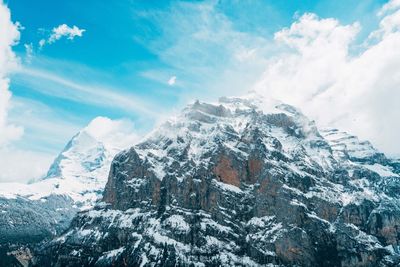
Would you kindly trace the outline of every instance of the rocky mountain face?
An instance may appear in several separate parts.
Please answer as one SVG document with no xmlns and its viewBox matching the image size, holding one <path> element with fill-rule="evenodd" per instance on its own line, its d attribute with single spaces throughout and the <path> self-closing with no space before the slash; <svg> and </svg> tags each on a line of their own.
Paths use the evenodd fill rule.
<svg viewBox="0 0 400 267">
<path fill-rule="evenodd" d="M 101 196 L 105 186 L 113 157 L 124 148 L 129 147 L 137 136 L 113 128 L 118 128 L 118 123 L 107 118 L 98 117 L 73 137 L 63 150 L 54 161 L 45 177 L 30 184 L 10 183 L 0 183 L 0 252 L 9 253 L 14 250 L 20 249 L 21 245 L 32 245 L 61 233 L 66 229 L 77 212 L 92 207 Z M 5 257 L 0 255 L 0 267 Z"/>
<path fill-rule="evenodd" d="M 400 220 L 399 184 L 400 166 L 398 161 L 390 160 L 366 142 L 360 142 L 356 137 L 334 130 L 320 130 L 295 108 L 284 104 L 268 103 L 253 97 L 241 98 L 222 98 L 219 103 L 211 104 L 196 102 L 188 107 L 178 116 L 167 121 L 138 144 L 118 154 L 112 162 L 102 201 L 92 209 L 79 212 L 65 232 L 36 250 L 32 266 L 343 266 L 398 266 L 400 262 L 399 246 Z"/>
</svg>

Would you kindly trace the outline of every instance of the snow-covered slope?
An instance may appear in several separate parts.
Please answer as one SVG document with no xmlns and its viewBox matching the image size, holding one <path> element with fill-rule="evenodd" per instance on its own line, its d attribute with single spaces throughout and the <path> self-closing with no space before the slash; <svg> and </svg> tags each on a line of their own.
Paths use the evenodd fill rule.
<svg viewBox="0 0 400 267">
<path fill-rule="evenodd" d="M 372 161 L 376 162 L 380 160 L 384 161 L 385 157 L 383 154 L 373 147 L 371 143 L 367 141 L 360 141 L 357 137 L 336 129 L 322 129 L 321 133 L 325 139 L 329 142 L 334 152 L 335 156 L 339 159 L 347 159 L 358 162 L 365 162 Z"/>
</svg>

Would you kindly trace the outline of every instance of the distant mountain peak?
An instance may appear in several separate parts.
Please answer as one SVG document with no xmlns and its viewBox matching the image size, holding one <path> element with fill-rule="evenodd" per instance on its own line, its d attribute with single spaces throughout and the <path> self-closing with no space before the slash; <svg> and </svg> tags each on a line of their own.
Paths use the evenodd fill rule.
<svg viewBox="0 0 400 267">
<path fill-rule="evenodd" d="M 0 190 L 0 195 L 6 195 L 9 197 L 25 197 L 31 199 L 38 199 L 45 198 L 51 195 L 61 195 L 72 199 L 75 205 L 81 208 L 91 207 L 100 196 L 107 180 L 112 159 L 120 151 L 131 146 L 138 140 L 138 136 L 134 131 L 134 127 L 132 123 L 126 120 L 114 120 L 104 117 L 97 117 L 75 135 L 71 139 L 60 153 L 55 159 L 44 178 L 28 185 L 22 184 L 14 184 L 8 187 L 6 183 L 3 186 L 7 192 Z"/>
<path fill-rule="evenodd" d="M 67 144 L 61 153 L 57 157 L 53 163 L 44 179 L 59 177 L 61 178 L 77 176 L 82 176 L 86 177 L 91 176 L 91 173 L 103 167 L 108 168 L 106 161 L 112 159 L 113 156 L 120 151 L 133 145 L 138 138 L 133 132 L 133 126 L 129 123 L 123 120 L 115 121 L 105 117 L 96 117 L 84 128 L 75 135 Z"/>
</svg>

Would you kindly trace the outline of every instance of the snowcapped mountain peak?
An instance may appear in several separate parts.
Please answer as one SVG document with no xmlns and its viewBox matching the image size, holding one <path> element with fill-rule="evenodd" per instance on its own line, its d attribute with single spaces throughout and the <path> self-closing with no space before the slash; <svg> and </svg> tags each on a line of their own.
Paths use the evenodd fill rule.
<svg viewBox="0 0 400 267">
<path fill-rule="evenodd" d="M 91 172 L 99 168 L 104 164 L 104 160 L 108 157 L 109 152 L 105 150 L 104 144 L 96 139 L 85 131 L 82 131 L 75 135 L 56 159 L 51 166 L 45 179 L 56 177 L 64 177 L 79 176 L 85 173 Z"/>
<path fill-rule="evenodd" d="M 0 197 L 15 198 L 21 197 L 33 200 L 44 199 L 51 195 L 58 195 L 65 196 L 72 199 L 74 205 L 80 208 L 86 208 L 92 206 L 96 200 L 100 197 L 105 184 L 106 184 L 109 171 L 112 160 L 116 154 L 125 148 L 134 145 L 139 136 L 134 133 L 134 126 L 130 121 L 124 120 L 114 120 L 104 117 L 97 117 L 91 121 L 88 125 L 76 134 L 67 144 L 63 150 L 55 159 L 44 178 L 30 184 L 3 184 L 0 190 Z"/>
<path fill-rule="evenodd" d="M 154 172 L 155 176 L 162 180 L 165 175 L 174 175 L 179 158 L 179 165 L 189 170 L 203 166 L 207 166 L 213 159 L 211 155 L 216 151 L 222 151 L 229 154 L 236 154 L 242 158 L 253 158 L 251 152 L 255 142 L 260 144 L 262 153 L 259 157 L 273 158 L 278 154 L 286 158 L 292 158 L 301 161 L 307 158 L 307 163 L 305 167 L 317 165 L 322 169 L 331 168 L 335 163 L 328 145 L 319 133 L 314 122 L 309 120 L 298 110 L 291 106 L 275 101 L 253 96 L 243 97 L 224 97 L 215 103 L 207 103 L 196 101 L 188 106 L 177 116 L 172 118 L 156 129 L 134 147 L 140 158 L 151 165 L 150 169 Z M 176 173 L 177 177 L 183 176 Z"/>
<path fill-rule="evenodd" d="M 66 178 L 67 177 L 96 177 L 102 168 L 108 169 L 109 161 L 121 150 L 134 144 L 138 137 L 133 131 L 133 124 L 124 120 L 114 120 L 104 117 L 96 117 L 84 128 L 73 137 L 53 163 L 49 170 L 45 179 L 56 177 Z"/>
</svg>

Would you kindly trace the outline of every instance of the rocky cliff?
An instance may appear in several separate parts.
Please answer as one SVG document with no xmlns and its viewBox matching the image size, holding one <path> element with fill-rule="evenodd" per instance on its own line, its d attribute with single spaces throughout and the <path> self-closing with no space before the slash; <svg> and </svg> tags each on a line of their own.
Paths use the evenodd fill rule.
<svg viewBox="0 0 400 267">
<path fill-rule="evenodd" d="M 399 186 L 400 172 L 399 163 L 386 157 L 367 142 L 360 142 L 356 137 L 334 130 L 320 130 L 294 107 L 278 103 L 266 103 L 254 97 L 241 98 L 222 98 L 219 103 L 211 104 L 196 102 L 184 109 L 180 115 L 167 121 L 138 144 L 118 154 L 112 162 L 102 201 L 93 209 L 81 212 L 74 218 L 68 230 L 36 251 L 32 265 L 37 266 L 343 266 L 395 266 L 399 264 L 400 217 Z"/>
</svg>

